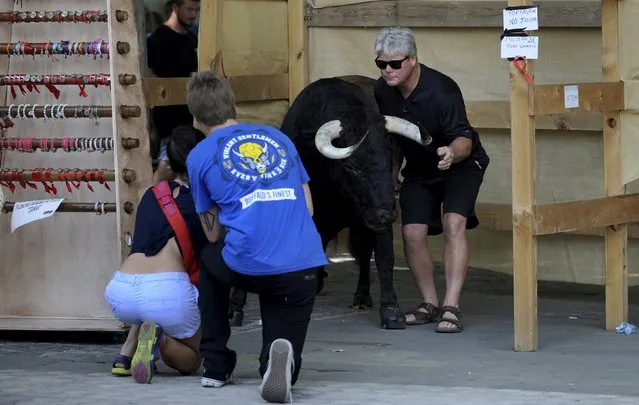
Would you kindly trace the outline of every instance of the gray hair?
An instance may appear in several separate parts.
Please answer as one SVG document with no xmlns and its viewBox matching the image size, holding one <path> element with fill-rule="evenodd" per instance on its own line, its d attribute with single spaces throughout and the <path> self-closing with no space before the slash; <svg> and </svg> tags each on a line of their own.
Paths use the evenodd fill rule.
<svg viewBox="0 0 639 405">
<path fill-rule="evenodd" d="M 236 119 L 235 100 L 235 96 L 228 80 L 212 71 L 200 71 L 192 74 L 187 86 L 187 95 L 186 100 L 188 108 L 195 119 L 198 122 L 211 127 L 223 124 L 230 119 Z"/>
<path fill-rule="evenodd" d="M 375 44 L 374 51 L 377 56 L 383 53 L 390 55 L 399 55 L 410 56 L 417 53 L 415 38 L 411 29 L 406 27 L 384 27 L 378 32 Z"/>
</svg>

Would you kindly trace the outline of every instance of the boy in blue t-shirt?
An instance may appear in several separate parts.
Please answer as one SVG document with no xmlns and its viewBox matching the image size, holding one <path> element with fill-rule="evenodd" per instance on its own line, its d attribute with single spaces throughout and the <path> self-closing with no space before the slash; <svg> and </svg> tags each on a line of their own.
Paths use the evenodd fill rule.
<svg viewBox="0 0 639 405">
<path fill-rule="evenodd" d="M 202 381 L 204 387 L 221 387 L 229 381 L 236 362 L 236 354 L 226 347 L 230 334 L 228 315 L 230 285 L 259 295 L 263 328 L 263 341 L 259 370 L 263 378 L 261 389 L 263 398 L 270 402 L 291 402 L 290 389 L 297 379 L 301 363 L 301 355 L 313 307 L 317 283 L 317 267 L 328 264 L 319 235 L 312 218 L 312 201 L 307 183 L 310 179 L 291 140 L 278 130 L 269 126 L 237 123 L 234 96 L 227 79 L 208 71 L 193 74 L 188 85 L 187 104 L 197 123 L 208 136 L 189 153 L 187 164 L 193 198 L 204 229 L 211 244 L 202 251 L 201 282 L 202 334 L 201 347 L 205 371 Z"/>
</svg>

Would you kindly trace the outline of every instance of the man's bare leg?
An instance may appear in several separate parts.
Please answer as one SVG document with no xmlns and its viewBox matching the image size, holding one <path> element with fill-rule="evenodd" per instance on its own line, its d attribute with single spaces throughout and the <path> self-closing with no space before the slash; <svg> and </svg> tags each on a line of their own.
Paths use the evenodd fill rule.
<svg viewBox="0 0 639 405">
<path fill-rule="evenodd" d="M 446 281 L 446 291 L 443 306 L 451 306 L 459 308 L 459 302 L 461 293 L 467 272 L 469 256 L 468 244 L 466 234 L 466 218 L 461 215 L 454 213 L 446 213 L 444 216 L 444 231 L 445 243 L 443 257 Z M 441 329 L 456 329 L 455 325 L 449 322 L 441 321 L 438 326 Z M 443 319 L 458 319 L 455 315 L 449 312 L 441 313 Z"/>
<path fill-rule="evenodd" d="M 434 281 L 434 267 L 427 241 L 427 236 L 428 226 L 420 224 L 407 224 L 402 227 L 402 231 L 405 255 L 413 276 L 421 294 L 423 302 L 429 303 L 438 308 L 438 299 Z M 406 314 L 406 322 L 415 322 L 415 316 L 411 314 Z M 424 308 L 418 308 L 417 311 L 428 313 Z"/>
</svg>

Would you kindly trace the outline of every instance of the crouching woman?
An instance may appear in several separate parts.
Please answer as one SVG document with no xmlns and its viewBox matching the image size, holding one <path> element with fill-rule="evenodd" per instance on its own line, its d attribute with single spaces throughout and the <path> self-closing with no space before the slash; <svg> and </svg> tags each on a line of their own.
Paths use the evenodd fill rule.
<svg viewBox="0 0 639 405">
<path fill-rule="evenodd" d="M 202 362 L 199 346 L 201 334 L 197 282 L 189 278 L 189 270 L 185 264 L 189 258 L 185 256 L 184 239 L 190 239 L 195 262 L 207 240 L 196 212 L 187 177 L 186 160 L 189 151 L 204 137 L 203 133 L 192 127 L 177 127 L 173 132 L 167 146 L 167 156 L 175 178 L 167 183 L 170 188 L 167 197 L 171 195 L 188 231 L 177 235 L 159 203 L 153 188 L 146 190 L 137 209 L 131 252 L 106 287 L 105 298 L 116 318 L 138 330 L 137 345 L 132 344 L 130 350 L 136 352 L 118 355 L 122 363 L 130 360 L 131 375 L 137 383 L 150 383 L 156 371 L 155 362 L 161 358 L 168 367 L 178 370 L 182 374 L 191 374 L 197 372 Z"/>
</svg>

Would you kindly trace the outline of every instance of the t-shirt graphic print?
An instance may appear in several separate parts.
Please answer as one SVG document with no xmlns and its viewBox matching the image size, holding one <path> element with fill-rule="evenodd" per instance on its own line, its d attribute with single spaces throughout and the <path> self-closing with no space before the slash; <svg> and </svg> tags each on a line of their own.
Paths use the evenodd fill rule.
<svg viewBox="0 0 639 405">
<path fill-rule="evenodd" d="M 268 186 L 287 175 L 294 162 L 290 160 L 286 146 L 282 143 L 278 143 L 269 136 L 267 130 L 258 130 L 257 133 L 236 135 L 221 140 L 217 158 L 218 162 L 222 162 L 222 174 L 226 176 L 228 181 L 235 181 L 242 185 L 249 187 L 259 180 L 260 184 Z M 241 198 L 242 209 L 246 209 L 255 202 L 262 201 L 275 201 L 285 199 L 295 200 L 297 197 L 293 188 L 269 189 L 257 189 Z"/>
<path fill-rule="evenodd" d="M 278 274 L 320 266 L 327 264 L 320 237 L 306 206 L 302 185 L 310 180 L 291 140 L 275 128 L 262 125 L 239 124 L 215 130 L 190 153 L 187 160 L 190 181 L 197 212 L 205 212 L 215 204 L 219 207 L 220 222 L 227 230 L 223 255 L 228 266 L 239 273 L 258 275 Z"/>
</svg>

